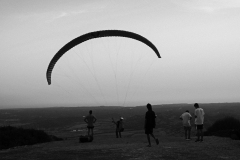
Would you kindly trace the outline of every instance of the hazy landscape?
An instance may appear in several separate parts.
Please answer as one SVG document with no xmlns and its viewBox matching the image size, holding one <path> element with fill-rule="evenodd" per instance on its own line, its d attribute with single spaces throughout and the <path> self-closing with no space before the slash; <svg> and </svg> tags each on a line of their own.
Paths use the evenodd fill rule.
<svg viewBox="0 0 240 160">
<path fill-rule="evenodd" d="M 59 132 L 71 132 L 75 130 L 81 131 L 86 129 L 86 125 L 82 117 L 88 115 L 89 110 L 93 110 L 93 114 L 97 117 L 97 121 L 95 129 L 95 132 L 99 133 L 112 132 L 115 126 L 111 121 L 113 117 L 116 120 L 120 118 L 121 116 L 124 117 L 125 127 L 126 130 L 143 130 L 145 112 L 147 111 L 146 106 L 127 107 L 123 107 L 109 106 L 107 107 L 102 106 L 98 107 L 63 107 L 41 108 L 29 108 L 7 109 L 0 109 L 0 126 L 6 125 L 17 126 L 25 128 L 32 128 L 39 129 L 51 132 L 56 131 L 56 135 Z M 194 114 L 194 109 L 193 104 L 167 104 L 165 105 L 154 105 L 153 108 L 157 116 L 157 128 L 163 129 L 170 134 L 179 134 L 182 130 L 181 122 L 179 119 L 180 115 L 188 109 L 193 116 Z M 202 107 L 206 113 L 205 118 L 205 129 L 207 128 L 217 120 L 224 117 L 229 116 L 236 117 L 236 118 L 240 117 L 240 103 L 213 103 L 211 104 L 200 104 L 200 107 Z"/>
<path fill-rule="evenodd" d="M 175 159 L 174 156 L 178 156 L 178 159 L 203 159 L 210 155 L 216 159 L 240 159 L 240 154 L 235 150 L 239 150 L 240 144 L 239 140 L 232 140 L 229 138 L 225 138 L 210 136 L 207 137 L 201 145 L 194 142 L 195 129 L 192 129 L 193 138 L 191 142 L 186 143 L 183 137 L 183 133 L 182 122 L 178 119 L 182 113 L 188 109 L 193 116 L 194 109 L 193 104 L 168 104 L 164 105 L 154 105 L 153 109 L 157 115 L 157 126 L 154 131 L 156 135 L 160 140 L 159 146 L 153 145 L 150 149 L 146 147 L 147 140 L 143 130 L 145 112 L 147 110 L 145 106 L 129 107 L 112 107 L 108 106 L 94 107 L 64 107 L 42 108 L 32 108 L 0 109 L 0 126 L 13 126 L 25 128 L 32 128 L 41 130 L 64 139 L 64 141 L 52 142 L 30 146 L 22 146 L 0 151 L 0 155 L 6 159 L 13 159 L 23 154 L 22 159 L 26 159 L 26 155 L 31 159 L 36 159 L 39 155 L 41 159 L 65 159 L 68 155 L 72 159 L 81 159 L 81 157 L 85 159 L 122 159 L 118 156 L 122 156 L 125 159 Z M 238 119 L 240 115 L 240 103 L 216 103 L 212 104 L 200 104 L 206 113 L 205 118 L 204 131 L 218 120 L 222 118 L 230 116 Z M 87 115 L 90 108 L 97 119 L 94 130 L 95 132 L 94 141 L 91 143 L 86 143 L 82 144 L 78 142 L 78 136 L 86 134 L 86 125 L 83 120 L 83 116 Z M 115 127 L 111 120 L 113 117 L 116 121 L 120 116 L 124 117 L 125 130 L 122 134 L 123 136 L 122 140 L 115 138 Z M 56 154 L 61 150 L 62 155 L 56 158 Z M 192 152 L 197 152 L 198 148 L 200 151 L 193 156 Z M 222 146 L 214 149 L 214 145 L 220 145 Z M 217 157 L 219 151 L 221 151 L 222 156 Z M 201 158 L 201 153 L 207 154 Z M 172 151 L 173 148 L 179 149 Z M 186 144 L 188 148 L 184 148 Z M 32 152 L 26 152 L 30 150 Z M 94 154 L 89 153 L 94 152 Z M 141 155 L 146 157 L 141 157 Z"/>
<path fill-rule="evenodd" d="M 110 0 L 96 1 L 73 0 L 69 1 L 59 0 L 43 1 L 24 0 L 18 1 L 0 0 L 0 52 L 0 89 L 0 160 L 126 160 L 187 160 L 240 160 L 240 67 L 239 62 L 240 38 L 240 0 L 157 0 L 153 1 L 139 0 L 131 0 L 114 1 Z M 179 118 L 181 114 L 187 110 L 194 116 L 194 103 L 199 103 L 205 113 L 203 142 L 195 142 L 196 134 L 193 117 L 192 121 L 191 140 L 185 140 L 182 123 Z M 151 103 L 156 114 L 156 127 L 153 132 L 159 140 L 159 146 L 152 140 L 152 147 L 147 147 L 148 141 L 144 131 L 144 123 L 147 103 Z M 87 125 L 84 121 L 84 117 L 92 110 L 97 120 L 95 124 L 93 142 L 79 143 L 79 136 L 87 134 Z M 120 117 L 124 118 L 124 131 L 121 138 L 116 138 L 115 131 L 116 126 L 112 122 L 112 117 L 116 122 Z"/>
</svg>

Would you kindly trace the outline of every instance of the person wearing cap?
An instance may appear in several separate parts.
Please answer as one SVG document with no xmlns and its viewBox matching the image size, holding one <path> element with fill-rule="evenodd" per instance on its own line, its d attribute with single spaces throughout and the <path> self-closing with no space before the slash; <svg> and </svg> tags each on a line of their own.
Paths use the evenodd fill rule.
<svg viewBox="0 0 240 160">
<path fill-rule="evenodd" d="M 191 126 L 190 119 L 191 121 L 192 117 L 188 110 L 185 110 L 187 111 L 183 113 L 180 117 L 180 118 L 182 121 L 185 133 L 185 138 L 186 140 L 190 140 Z"/>
<path fill-rule="evenodd" d="M 152 109 L 152 105 L 148 103 L 146 107 L 147 107 L 148 110 L 145 115 L 145 122 L 144 126 L 145 130 L 145 134 L 147 135 L 147 139 L 149 144 L 147 147 L 151 147 L 150 134 L 153 137 L 156 142 L 157 146 L 159 144 L 159 140 L 156 138 L 155 137 L 153 133 L 153 127 L 154 129 L 156 124 L 155 121 L 156 116 L 155 113 Z"/>
<path fill-rule="evenodd" d="M 116 126 L 116 138 L 119 138 L 117 137 L 121 138 L 121 132 L 125 131 L 124 130 L 123 118 L 124 119 L 123 117 L 120 117 L 120 120 L 116 122 L 115 122 L 113 118 L 112 117 L 112 121 Z"/>
</svg>

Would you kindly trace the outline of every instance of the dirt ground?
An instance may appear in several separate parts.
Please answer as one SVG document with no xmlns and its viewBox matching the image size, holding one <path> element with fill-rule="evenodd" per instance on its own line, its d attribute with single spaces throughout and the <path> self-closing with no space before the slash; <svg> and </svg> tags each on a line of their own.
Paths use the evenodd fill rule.
<svg viewBox="0 0 240 160">
<path fill-rule="evenodd" d="M 147 142 L 146 135 L 142 134 L 143 133 L 124 132 L 122 138 L 115 138 L 114 134 L 103 134 L 95 135 L 93 142 L 85 143 L 79 143 L 77 135 L 69 138 L 68 138 L 63 141 L 59 141 L 29 146 L 22 146 L 10 149 L 0 151 L 0 159 L 3 160 L 52 160 L 92 160 L 96 159 L 107 160 L 155 160 L 192 160 L 207 160 L 205 159 L 214 160 L 240 160 L 240 141 L 217 137 L 204 137 L 204 142 L 195 142 L 194 139 L 187 141 L 182 137 L 173 136 L 169 136 L 161 134 L 157 134 L 156 137 L 158 137 L 160 143 L 157 146 L 152 138 L 152 147 L 147 147 Z"/>
</svg>

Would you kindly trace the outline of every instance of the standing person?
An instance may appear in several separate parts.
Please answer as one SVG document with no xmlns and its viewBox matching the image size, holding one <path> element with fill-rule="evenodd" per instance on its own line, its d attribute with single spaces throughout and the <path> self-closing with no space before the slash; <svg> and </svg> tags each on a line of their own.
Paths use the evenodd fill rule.
<svg viewBox="0 0 240 160">
<path fill-rule="evenodd" d="M 148 102 L 147 106 L 146 106 L 148 110 L 145 115 L 145 124 L 144 126 L 145 130 L 145 134 L 147 134 L 148 143 L 149 143 L 148 147 L 151 147 L 150 134 L 153 137 L 156 142 L 157 146 L 159 144 L 159 140 L 156 138 L 155 137 L 153 134 L 153 127 L 154 129 L 156 124 L 155 121 L 156 116 L 155 113 L 152 109 L 151 103 L 150 105 Z"/>
<path fill-rule="evenodd" d="M 93 138 L 93 131 L 94 125 L 92 125 L 96 122 L 97 118 L 96 120 L 95 116 L 92 115 L 92 110 L 90 110 L 89 112 L 89 116 L 88 114 L 84 119 L 84 120 L 87 124 L 88 132 L 88 136 L 92 136 Z M 90 133 L 91 131 L 91 135 Z"/>
<path fill-rule="evenodd" d="M 198 103 L 196 103 L 194 104 L 195 110 L 195 123 L 197 131 L 197 138 L 195 142 L 201 141 L 202 143 L 203 139 L 203 130 L 204 116 L 205 114 L 203 109 L 199 107 Z M 201 140 L 200 138 L 201 135 Z"/>
<path fill-rule="evenodd" d="M 124 131 L 123 118 L 122 116 L 119 121 L 115 122 L 113 118 L 112 117 L 112 121 L 116 126 L 116 138 L 120 137 L 121 139 L 121 132 L 123 132 Z"/>
<path fill-rule="evenodd" d="M 186 140 L 190 140 L 191 130 L 191 125 L 190 121 L 192 118 L 192 117 L 188 110 L 185 110 L 187 111 L 183 113 L 180 117 L 181 121 L 182 120 L 185 133 L 185 138 Z"/>
</svg>

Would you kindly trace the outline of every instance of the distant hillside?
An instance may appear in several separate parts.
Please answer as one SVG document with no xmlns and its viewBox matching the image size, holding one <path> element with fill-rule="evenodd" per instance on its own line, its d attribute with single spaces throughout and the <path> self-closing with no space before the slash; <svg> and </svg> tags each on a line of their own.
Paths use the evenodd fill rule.
<svg viewBox="0 0 240 160">
<path fill-rule="evenodd" d="M 127 130 L 138 130 L 143 129 L 144 117 L 147 110 L 145 106 L 129 107 L 112 107 L 73 107 L 39 108 L 13 109 L 0 109 L 0 126 L 12 125 L 13 126 L 20 126 L 24 128 L 31 128 L 47 130 L 53 130 L 57 131 L 61 130 L 82 129 L 86 127 L 86 126 L 83 120 L 83 116 L 87 115 L 89 110 L 93 110 L 93 114 L 97 117 L 96 130 L 99 132 L 106 132 L 114 130 L 114 126 L 111 122 L 112 116 L 116 121 L 120 116 L 124 116 L 125 128 Z M 154 105 L 153 109 L 157 115 L 157 127 L 166 130 L 170 134 L 182 134 L 182 125 L 179 116 L 188 109 L 193 116 L 194 110 L 193 104 L 167 104 L 165 105 Z M 211 104 L 199 104 L 204 110 L 206 114 L 204 127 L 207 128 L 211 126 L 215 121 L 226 116 L 231 116 L 236 118 L 240 118 L 240 103 L 215 103 Z"/>
</svg>

